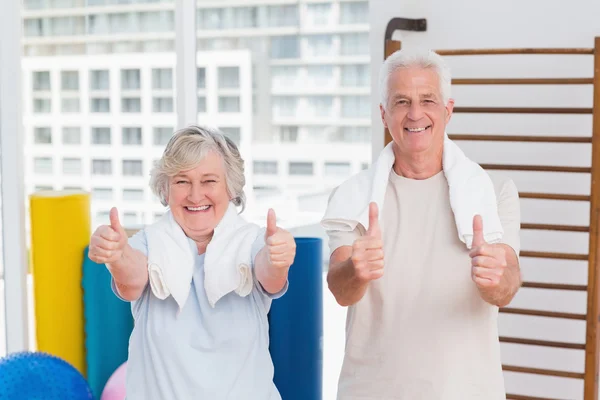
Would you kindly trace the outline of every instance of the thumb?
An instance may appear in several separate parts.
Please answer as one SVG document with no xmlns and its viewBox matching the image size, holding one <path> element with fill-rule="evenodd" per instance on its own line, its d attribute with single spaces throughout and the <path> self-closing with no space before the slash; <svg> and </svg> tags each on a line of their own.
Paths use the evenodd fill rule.
<svg viewBox="0 0 600 400">
<path fill-rule="evenodd" d="M 483 224 L 482 217 L 479 215 L 475 215 L 473 219 L 473 239 L 472 248 L 477 247 L 482 245 L 486 242 L 485 241 L 483 233 Z"/>
<path fill-rule="evenodd" d="M 267 238 L 271 236 L 276 233 L 277 229 L 276 220 L 276 215 L 274 210 L 273 209 L 269 209 L 267 219 L 267 223 L 266 236 Z"/>
<path fill-rule="evenodd" d="M 110 225 L 113 230 L 118 233 L 122 233 L 124 229 L 121 225 L 119 220 L 118 211 L 116 207 L 113 207 L 110 211 Z"/>
<path fill-rule="evenodd" d="M 367 235 L 372 236 L 380 235 L 380 227 L 378 217 L 379 213 L 377 204 L 375 202 L 371 202 L 369 206 L 369 226 L 367 231 Z"/>
</svg>

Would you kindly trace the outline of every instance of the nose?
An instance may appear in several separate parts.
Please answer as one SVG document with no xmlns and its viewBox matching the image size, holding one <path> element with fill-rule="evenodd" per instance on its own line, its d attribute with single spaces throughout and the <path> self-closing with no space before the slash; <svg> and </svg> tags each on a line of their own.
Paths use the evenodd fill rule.
<svg viewBox="0 0 600 400">
<path fill-rule="evenodd" d="M 197 204 L 202 200 L 204 199 L 205 195 L 204 190 L 201 184 L 199 183 L 193 182 L 191 185 L 190 190 L 188 195 L 188 199 L 191 203 L 196 204 Z"/>
<path fill-rule="evenodd" d="M 417 121 L 423 117 L 424 113 L 420 103 L 418 102 L 412 102 L 408 111 L 407 117 L 411 120 L 416 121 Z"/>
</svg>

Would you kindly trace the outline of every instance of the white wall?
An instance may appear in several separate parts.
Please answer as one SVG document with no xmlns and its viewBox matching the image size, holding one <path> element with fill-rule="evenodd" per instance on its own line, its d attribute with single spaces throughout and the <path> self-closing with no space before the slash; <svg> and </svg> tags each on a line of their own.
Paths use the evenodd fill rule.
<svg viewBox="0 0 600 400">
<path fill-rule="evenodd" d="M 402 41 L 404 46 L 425 46 L 436 49 L 536 47 L 594 47 L 594 36 L 600 36 L 600 1 L 580 0 L 571 2 L 534 0 L 525 2 L 514 0 L 493 3 L 474 0 L 449 1 L 445 0 L 414 0 L 404 1 L 370 0 L 372 76 L 373 91 L 377 90 L 378 69 L 383 59 L 383 42 L 385 27 L 392 17 L 427 18 L 427 32 L 398 32 L 394 38 Z M 447 57 L 454 77 L 593 77 L 592 56 L 520 56 Z M 452 88 L 457 106 L 519 106 L 592 107 L 592 90 L 589 86 L 547 86 L 512 87 L 506 86 L 473 86 Z M 588 115 L 477 115 L 455 114 L 448 128 L 448 133 L 484 133 L 538 135 L 591 135 L 592 118 Z M 582 166 L 590 166 L 590 144 L 573 144 L 567 145 L 458 142 L 468 155 L 477 162 Z M 585 322 L 500 314 L 500 335 L 582 343 L 585 339 Z M 502 357 L 505 364 L 580 372 L 584 370 L 584 351 L 502 344 Z M 522 222 L 588 225 L 590 207 L 585 203 L 521 199 Z M 583 398 L 583 381 L 512 373 L 505 373 L 507 391 L 524 395 L 579 399 Z M 504 172 L 514 180 L 521 192 L 534 192 L 589 194 L 590 176 L 583 174 Z M 523 258 L 521 263 L 525 279 L 529 281 L 583 284 L 587 283 L 587 262 Z M 586 312 L 586 293 L 580 292 L 522 289 L 511 306 L 516 307 L 582 313 Z M 526 250 L 583 253 L 588 252 L 588 235 L 584 233 L 569 233 L 523 230 L 521 234 L 522 248 Z M 373 101 L 373 154 L 377 155 L 383 145 L 383 128 L 379 118 L 378 103 Z"/>
</svg>

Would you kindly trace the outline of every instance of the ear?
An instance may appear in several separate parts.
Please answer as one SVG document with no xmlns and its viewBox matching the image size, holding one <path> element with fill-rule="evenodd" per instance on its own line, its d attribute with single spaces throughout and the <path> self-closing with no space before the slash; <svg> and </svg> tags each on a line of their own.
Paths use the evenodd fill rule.
<svg viewBox="0 0 600 400">
<path fill-rule="evenodd" d="M 388 128 L 385 118 L 386 112 L 382 104 L 379 105 L 381 118 L 383 124 L 386 129 Z"/>
<path fill-rule="evenodd" d="M 453 100 L 452 98 L 448 100 L 448 102 L 445 107 L 446 111 L 446 124 L 448 124 L 451 118 L 453 112 L 454 104 L 454 98 Z"/>
</svg>

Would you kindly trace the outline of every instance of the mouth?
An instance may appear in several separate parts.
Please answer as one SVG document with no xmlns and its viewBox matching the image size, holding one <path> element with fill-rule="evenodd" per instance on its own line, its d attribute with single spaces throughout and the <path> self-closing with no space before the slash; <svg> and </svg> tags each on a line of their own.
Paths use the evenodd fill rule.
<svg viewBox="0 0 600 400">
<path fill-rule="evenodd" d="M 185 210 L 191 213 L 201 213 L 206 212 L 212 208 L 212 206 L 210 205 L 204 205 L 200 206 L 192 207 L 194 206 L 187 206 L 183 208 L 187 209 Z"/>
<path fill-rule="evenodd" d="M 431 128 L 431 125 L 427 125 L 429 126 L 421 127 L 415 127 L 411 128 L 405 127 L 404 130 L 410 134 L 421 134 L 427 131 Z"/>
</svg>

